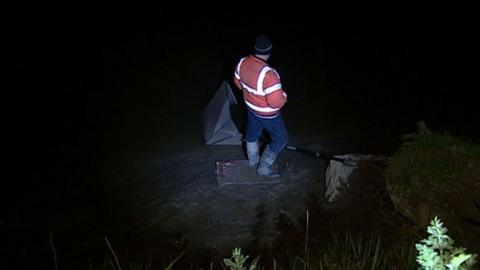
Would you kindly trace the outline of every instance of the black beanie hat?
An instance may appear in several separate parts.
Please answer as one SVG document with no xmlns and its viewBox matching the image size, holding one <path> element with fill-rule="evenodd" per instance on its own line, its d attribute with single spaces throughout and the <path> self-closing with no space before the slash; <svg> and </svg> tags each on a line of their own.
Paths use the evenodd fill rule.
<svg viewBox="0 0 480 270">
<path fill-rule="evenodd" d="M 269 37 L 263 34 L 257 36 L 255 46 L 255 54 L 263 55 L 267 55 L 271 54 L 272 48 L 272 43 Z"/>
</svg>

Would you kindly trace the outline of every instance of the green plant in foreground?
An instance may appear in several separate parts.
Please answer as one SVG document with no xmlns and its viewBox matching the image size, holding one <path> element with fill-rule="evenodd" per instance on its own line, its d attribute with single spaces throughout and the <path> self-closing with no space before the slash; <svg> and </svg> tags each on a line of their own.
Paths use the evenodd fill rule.
<svg viewBox="0 0 480 270">
<path fill-rule="evenodd" d="M 244 265 L 247 260 L 250 256 L 245 256 L 241 254 L 241 248 L 235 248 L 232 253 L 232 254 L 231 258 L 228 258 L 224 259 L 224 264 L 231 270 L 246 270 L 247 268 Z M 252 270 L 255 270 L 259 257 L 256 257 L 252 262 L 249 268 L 247 269 Z"/>
<path fill-rule="evenodd" d="M 431 222 L 430 226 L 428 226 L 427 231 L 429 235 L 428 239 L 423 239 L 420 244 L 415 245 L 418 252 L 417 261 L 420 265 L 421 269 L 429 270 L 430 269 L 440 270 L 447 269 L 472 269 L 472 268 L 476 261 L 476 254 L 469 254 L 465 253 L 465 249 L 461 247 L 454 247 L 454 240 L 452 239 L 446 234 L 448 230 L 444 227 L 442 222 L 436 216 Z"/>
</svg>

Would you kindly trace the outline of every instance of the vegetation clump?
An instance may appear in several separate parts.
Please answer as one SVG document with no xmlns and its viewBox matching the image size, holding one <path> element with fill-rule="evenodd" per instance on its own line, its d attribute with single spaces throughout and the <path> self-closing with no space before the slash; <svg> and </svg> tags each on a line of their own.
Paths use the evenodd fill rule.
<svg viewBox="0 0 480 270">
<path fill-rule="evenodd" d="M 418 122 L 418 133 L 403 136 L 404 142 L 389 162 L 386 172 L 386 182 L 388 192 L 396 209 L 411 221 L 421 226 L 425 226 L 436 215 L 444 217 L 447 224 L 451 224 L 461 217 L 474 215 L 479 213 L 474 204 L 480 193 L 480 146 L 450 134 L 430 131 L 424 122 Z"/>
</svg>

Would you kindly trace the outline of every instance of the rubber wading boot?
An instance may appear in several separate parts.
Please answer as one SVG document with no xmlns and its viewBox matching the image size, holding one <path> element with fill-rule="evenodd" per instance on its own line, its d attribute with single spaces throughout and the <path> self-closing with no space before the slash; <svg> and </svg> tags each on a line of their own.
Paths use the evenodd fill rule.
<svg viewBox="0 0 480 270">
<path fill-rule="evenodd" d="M 277 166 L 275 166 L 275 162 L 277 157 L 277 153 L 271 151 L 269 146 L 268 145 L 262 155 L 257 171 L 258 175 L 274 178 L 280 177 L 280 174 L 278 170 Z"/>
<path fill-rule="evenodd" d="M 259 162 L 260 157 L 259 154 L 259 148 L 258 141 L 254 141 L 256 142 L 248 142 L 246 143 L 247 151 L 248 163 L 250 167 L 252 167 L 256 168 Z"/>
</svg>

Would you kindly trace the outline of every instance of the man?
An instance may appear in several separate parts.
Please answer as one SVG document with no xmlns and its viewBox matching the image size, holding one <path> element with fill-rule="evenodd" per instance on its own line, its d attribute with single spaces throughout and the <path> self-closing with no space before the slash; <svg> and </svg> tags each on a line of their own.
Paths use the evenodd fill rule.
<svg viewBox="0 0 480 270">
<path fill-rule="evenodd" d="M 249 166 L 254 167 L 258 167 L 256 172 L 260 175 L 270 177 L 280 177 L 278 170 L 274 164 L 278 156 L 287 144 L 289 137 L 284 122 L 281 115 L 281 110 L 287 100 L 287 94 L 282 88 L 279 74 L 271 67 L 267 63 L 272 51 L 272 44 L 269 37 L 264 34 L 257 36 L 253 54 L 241 59 L 237 65 L 234 76 L 234 81 L 237 87 L 243 91 L 243 96 L 248 110 L 248 119 L 246 137 L 246 144 Z M 260 160 L 258 139 L 265 128 L 270 135 L 271 141 L 264 151 Z"/>
</svg>

